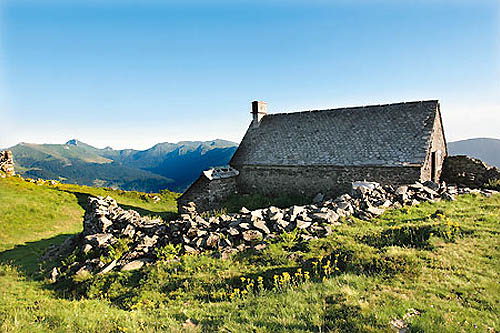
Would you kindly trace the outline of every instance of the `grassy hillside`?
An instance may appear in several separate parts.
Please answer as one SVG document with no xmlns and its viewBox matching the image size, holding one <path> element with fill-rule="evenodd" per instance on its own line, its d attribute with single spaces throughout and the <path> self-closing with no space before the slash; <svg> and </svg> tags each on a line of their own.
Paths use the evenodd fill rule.
<svg viewBox="0 0 500 333">
<path fill-rule="evenodd" d="M 136 207 L 151 215 L 174 211 L 173 195 L 167 193 L 161 203 L 154 203 L 147 195 L 65 185 L 57 187 L 40 186 L 11 179 L 0 179 L 0 313 L 0 331 L 15 332 L 34 332 L 57 331 L 62 332 L 207 331 L 258 332 L 292 331 L 391 332 L 391 320 L 405 318 L 411 332 L 490 332 L 500 330 L 500 288 L 499 282 L 500 262 L 500 195 L 492 197 L 462 196 L 455 202 L 425 203 L 415 207 L 389 211 L 373 222 L 345 221 L 329 238 L 301 244 L 291 235 L 285 235 L 263 251 L 239 254 L 227 260 L 216 259 L 209 255 L 183 256 L 179 262 L 169 262 L 168 256 L 174 249 L 167 251 L 166 260 L 143 270 L 109 275 L 74 281 L 72 287 L 50 285 L 36 273 L 37 265 L 35 258 L 49 243 L 62 241 L 64 235 L 80 230 L 83 200 L 87 194 L 109 194 L 128 207 Z"/>
</svg>

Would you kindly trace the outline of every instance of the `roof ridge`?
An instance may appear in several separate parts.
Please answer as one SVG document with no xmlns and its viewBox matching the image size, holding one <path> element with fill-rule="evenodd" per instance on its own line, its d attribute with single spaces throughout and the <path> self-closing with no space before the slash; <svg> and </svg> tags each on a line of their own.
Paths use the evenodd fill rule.
<svg viewBox="0 0 500 333">
<path fill-rule="evenodd" d="M 437 103 L 440 101 L 437 99 L 430 100 L 424 100 L 418 101 L 402 102 L 382 104 L 377 104 L 358 106 L 352 106 L 336 108 L 326 109 L 317 109 L 311 110 L 295 111 L 285 112 L 273 113 L 267 114 L 266 117 L 278 115 L 296 114 L 305 113 L 317 112 L 328 111 L 349 110 L 354 109 L 360 109 L 378 107 L 383 107 L 400 105 L 409 104 L 428 103 L 433 102 Z"/>
</svg>

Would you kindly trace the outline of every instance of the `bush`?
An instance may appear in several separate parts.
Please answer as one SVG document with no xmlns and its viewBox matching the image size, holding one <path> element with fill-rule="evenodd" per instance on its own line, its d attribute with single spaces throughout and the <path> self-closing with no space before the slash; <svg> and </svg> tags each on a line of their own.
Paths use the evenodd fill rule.
<svg viewBox="0 0 500 333">
<path fill-rule="evenodd" d="M 492 179 L 486 184 L 485 185 L 486 188 L 493 190 L 500 191 L 500 179 Z"/>
</svg>

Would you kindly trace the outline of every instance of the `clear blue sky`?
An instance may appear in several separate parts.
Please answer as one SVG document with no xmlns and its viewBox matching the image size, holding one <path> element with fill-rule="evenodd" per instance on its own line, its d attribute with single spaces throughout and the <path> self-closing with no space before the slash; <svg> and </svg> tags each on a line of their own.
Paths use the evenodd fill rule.
<svg viewBox="0 0 500 333">
<path fill-rule="evenodd" d="M 255 99 L 267 101 L 269 113 L 429 99 L 440 99 L 446 134 L 449 141 L 472 137 L 500 137 L 500 2 L 496 0 L 437 0 L 253 1 L 85 1 L 3 0 L 0 4 L 0 78 L 1 83 L 0 148 L 22 142 L 61 143 L 73 137 L 97 146 L 146 148 L 157 142 L 222 138 L 239 142 L 250 122 L 250 102 Z"/>
</svg>

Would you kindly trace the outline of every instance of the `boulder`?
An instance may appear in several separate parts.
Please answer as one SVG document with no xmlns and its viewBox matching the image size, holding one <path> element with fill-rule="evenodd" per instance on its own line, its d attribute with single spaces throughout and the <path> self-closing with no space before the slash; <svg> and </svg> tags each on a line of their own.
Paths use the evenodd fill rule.
<svg viewBox="0 0 500 333">
<path fill-rule="evenodd" d="M 313 199 L 313 203 L 321 203 L 324 199 L 324 195 L 321 193 L 317 193 Z"/>
<path fill-rule="evenodd" d="M 263 220 L 258 220 L 253 222 L 253 227 L 261 231 L 266 234 L 269 234 L 270 232 L 269 228 L 268 228 Z"/>
<path fill-rule="evenodd" d="M 260 231 L 256 230 L 247 230 L 242 233 L 243 235 L 243 239 L 248 242 L 251 242 L 259 240 L 263 238 L 263 234 Z"/>
<path fill-rule="evenodd" d="M 84 238 L 87 242 L 94 245 L 99 247 L 103 247 L 108 245 L 110 240 L 113 238 L 113 235 L 108 233 L 97 233 L 99 234 L 94 234 L 86 236 Z"/>
<path fill-rule="evenodd" d="M 127 263 L 121 267 L 121 271 L 130 271 L 139 269 L 149 262 L 149 260 L 147 259 L 138 259 Z"/>
</svg>

